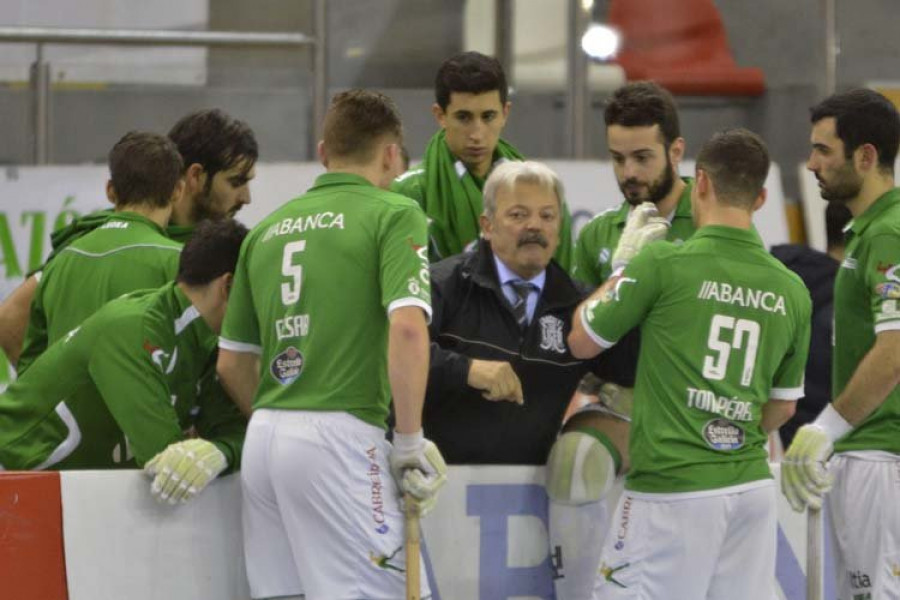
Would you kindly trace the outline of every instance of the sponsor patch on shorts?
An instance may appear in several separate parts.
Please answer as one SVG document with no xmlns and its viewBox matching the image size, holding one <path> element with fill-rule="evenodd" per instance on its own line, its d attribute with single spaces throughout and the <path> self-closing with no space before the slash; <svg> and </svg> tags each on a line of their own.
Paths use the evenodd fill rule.
<svg viewBox="0 0 900 600">
<path fill-rule="evenodd" d="M 745 433 L 741 428 L 724 419 L 713 419 L 705 424 L 703 431 L 703 436 L 708 445 L 714 449 L 721 450 L 734 450 L 742 447 L 745 440 Z"/>
<path fill-rule="evenodd" d="M 288 385 L 297 379 L 302 372 L 304 364 L 304 359 L 302 353 L 292 346 L 281 353 L 275 356 L 270 365 L 270 371 L 273 377 L 280 383 L 284 385 Z"/>
</svg>

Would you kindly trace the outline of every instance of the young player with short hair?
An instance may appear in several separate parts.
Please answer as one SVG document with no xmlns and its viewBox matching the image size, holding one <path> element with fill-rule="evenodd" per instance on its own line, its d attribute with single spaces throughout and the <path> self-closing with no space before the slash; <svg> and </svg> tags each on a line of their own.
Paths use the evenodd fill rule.
<svg viewBox="0 0 900 600">
<path fill-rule="evenodd" d="M 109 153 L 110 180 L 107 185 L 107 196 L 115 206 L 103 225 L 71 243 L 43 270 L 31 305 L 29 325 L 23 350 L 17 365 L 17 372 L 22 375 L 49 346 L 79 325 L 105 303 L 125 293 L 140 289 L 156 288 L 175 278 L 181 245 L 164 235 L 175 202 L 183 195 L 182 159 L 173 142 L 164 136 L 143 132 L 130 132 L 121 138 Z"/>
<path fill-rule="evenodd" d="M 574 354 L 588 358 L 611 346 L 633 327 L 640 325 L 641 338 L 630 442 L 631 467 L 613 521 L 613 528 L 605 541 L 594 598 L 695 598 L 745 600 L 775 597 L 776 493 L 765 451 L 766 435 L 790 417 L 801 394 L 808 347 L 811 303 L 803 282 L 767 252 L 752 227 L 752 213 L 763 204 L 770 156 L 758 136 L 741 129 L 721 131 L 706 142 L 698 155 L 691 210 L 699 230 L 682 245 L 661 242 L 648 245 L 579 308 L 569 342 Z"/>
<path fill-rule="evenodd" d="M 510 144 L 500 137 L 511 108 L 505 74 L 498 59 L 471 51 L 455 55 L 444 61 L 437 72 L 435 84 L 435 102 L 431 110 L 441 129 L 432 138 L 426 148 L 422 164 L 399 177 L 390 189 L 416 200 L 429 218 L 430 255 L 432 262 L 460 253 L 478 239 L 480 231 L 479 219 L 483 211 L 482 192 L 485 180 L 495 165 L 506 160 L 524 160 L 523 156 Z M 571 218 L 564 202 L 560 228 L 560 241 L 555 258 L 567 271 L 570 265 L 572 249 Z"/>
<path fill-rule="evenodd" d="M 403 527 L 399 488 L 413 495 L 427 511 L 444 480 L 446 467 L 436 447 L 422 437 L 421 414 L 428 369 L 429 345 L 426 321 L 431 315 L 426 218 L 414 201 L 386 190 L 400 169 L 402 128 L 394 103 L 381 93 L 353 90 L 336 95 L 326 116 L 319 155 L 327 170 L 306 194 L 283 205 L 254 228 L 243 247 L 220 344 L 218 371 L 225 387 L 251 417 L 242 468 L 244 540 L 251 594 L 254 598 L 299 597 L 348 600 L 403 597 Z M 392 397 L 396 416 L 393 448 L 385 439 L 385 424 Z M 422 597 L 428 596 L 427 578 L 422 577 Z"/>
</svg>

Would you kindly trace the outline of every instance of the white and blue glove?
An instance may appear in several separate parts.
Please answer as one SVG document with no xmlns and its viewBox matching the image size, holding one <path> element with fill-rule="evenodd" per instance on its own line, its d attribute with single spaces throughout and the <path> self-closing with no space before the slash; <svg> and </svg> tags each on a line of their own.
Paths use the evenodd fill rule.
<svg viewBox="0 0 900 600">
<path fill-rule="evenodd" d="M 424 515 L 432 509 L 436 503 L 438 490 L 447 482 L 447 466 L 437 446 L 432 442 L 424 438 L 422 431 L 412 434 L 403 434 L 395 431 L 390 461 L 392 475 L 403 493 L 408 494 L 418 503 L 420 515 Z"/>
<path fill-rule="evenodd" d="M 805 425 L 798 430 L 782 462 L 781 471 L 781 483 L 782 491 L 792 508 L 798 512 L 803 512 L 806 507 L 816 510 L 820 509 L 825 495 L 833 484 L 833 477 L 828 473 L 827 462 L 833 452 L 833 443 L 851 430 L 852 426 L 829 404 L 812 424 Z"/>
<path fill-rule="evenodd" d="M 151 494 L 160 502 L 166 502 L 170 504 L 186 503 L 201 491 L 227 467 L 227 460 L 224 454 L 211 442 L 199 438 L 173 443 L 145 464 L 144 471 L 147 475 L 154 478 L 151 487 Z"/>
<path fill-rule="evenodd" d="M 668 220 L 660 216 L 656 206 L 650 202 L 644 202 L 632 210 L 627 220 L 618 244 L 612 256 L 611 264 L 614 274 L 623 269 L 647 244 L 666 238 L 670 225 Z"/>
</svg>

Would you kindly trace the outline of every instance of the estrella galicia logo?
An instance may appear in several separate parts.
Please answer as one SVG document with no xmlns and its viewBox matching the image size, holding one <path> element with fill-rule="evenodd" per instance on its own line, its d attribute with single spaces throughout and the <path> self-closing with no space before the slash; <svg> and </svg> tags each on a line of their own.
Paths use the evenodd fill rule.
<svg viewBox="0 0 900 600">
<path fill-rule="evenodd" d="M 283 385 L 288 385 L 297 379 L 303 370 L 304 360 L 302 353 L 291 345 L 283 352 L 275 356 L 270 365 L 270 371 L 273 377 Z"/>
<path fill-rule="evenodd" d="M 714 449 L 721 450 L 734 450 L 743 446 L 745 437 L 743 429 L 724 419 L 719 418 L 707 422 L 703 429 L 703 436 L 708 445 Z"/>
</svg>

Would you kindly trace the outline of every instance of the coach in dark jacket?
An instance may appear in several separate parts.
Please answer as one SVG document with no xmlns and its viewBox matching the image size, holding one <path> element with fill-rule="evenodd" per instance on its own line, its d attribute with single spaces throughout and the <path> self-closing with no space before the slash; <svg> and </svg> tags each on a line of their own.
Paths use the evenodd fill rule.
<svg viewBox="0 0 900 600">
<path fill-rule="evenodd" d="M 544 464 L 568 404 L 582 376 L 598 363 L 574 359 L 566 345 L 573 312 L 587 291 L 574 282 L 562 268 L 551 260 L 558 243 L 561 189 L 557 177 L 548 167 L 536 162 L 508 162 L 496 167 L 484 187 L 484 214 L 480 217 L 483 236 L 472 252 L 450 257 L 432 266 L 431 363 L 424 412 L 425 435 L 436 443 L 449 464 Z"/>
</svg>

